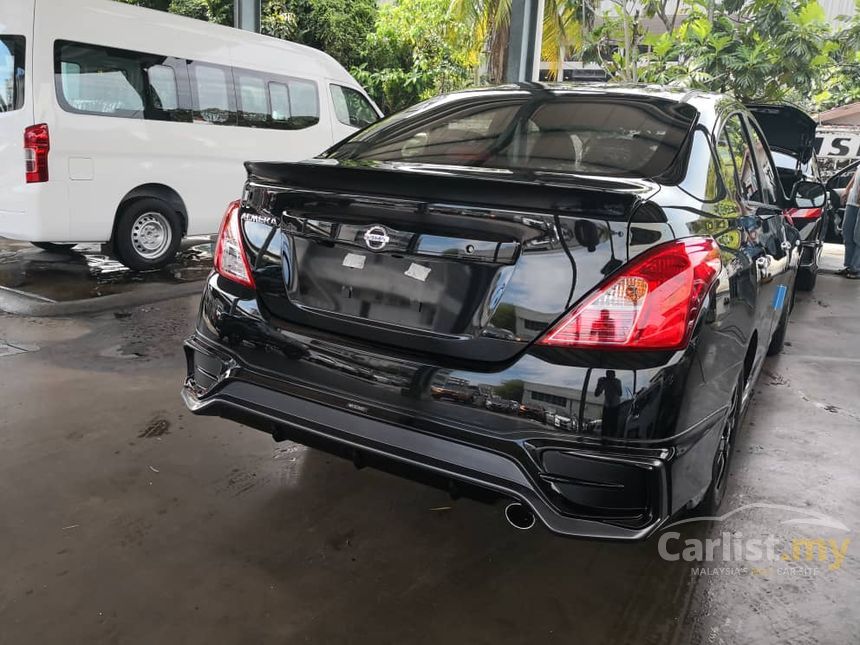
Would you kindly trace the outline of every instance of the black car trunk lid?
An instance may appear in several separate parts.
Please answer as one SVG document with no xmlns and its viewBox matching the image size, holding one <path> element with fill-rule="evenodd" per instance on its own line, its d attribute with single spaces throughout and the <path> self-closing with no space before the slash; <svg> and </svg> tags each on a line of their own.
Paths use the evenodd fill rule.
<svg viewBox="0 0 860 645">
<path fill-rule="evenodd" d="M 625 235 L 628 217 L 639 201 L 656 189 L 651 183 L 629 180 L 576 180 L 532 172 L 527 178 L 514 173 L 395 164 L 353 165 L 326 160 L 294 164 L 251 163 L 243 226 L 261 302 L 277 323 L 307 326 L 325 334 L 336 334 L 411 351 L 491 363 L 509 360 L 560 317 L 572 304 L 626 260 Z M 267 222 L 276 229 L 267 234 Z"/>
<path fill-rule="evenodd" d="M 802 163 L 807 163 L 814 153 L 815 135 L 817 124 L 811 117 L 797 107 L 785 104 L 748 104 L 747 108 L 752 112 L 761 128 L 769 146 L 774 149 L 790 153 Z"/>
</svg>

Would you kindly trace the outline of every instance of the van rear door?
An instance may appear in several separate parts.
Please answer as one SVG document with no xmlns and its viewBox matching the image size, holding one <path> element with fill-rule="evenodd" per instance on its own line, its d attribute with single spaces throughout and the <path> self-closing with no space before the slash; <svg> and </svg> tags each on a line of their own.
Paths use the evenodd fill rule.
<svg viewBox="0 0 860 645">
<path fill-rule="evenodd" d="M 33 111 L 32 82 L 30 71 L 32 67 L 33 0 L 21 0 L 5 4 L 0 18 L 0 215 L 7 213 L 19 213 L 26 210 L 25 191 L 25 161 L 23 145 L 24 129 L 33 124 Z"/>
</svg>

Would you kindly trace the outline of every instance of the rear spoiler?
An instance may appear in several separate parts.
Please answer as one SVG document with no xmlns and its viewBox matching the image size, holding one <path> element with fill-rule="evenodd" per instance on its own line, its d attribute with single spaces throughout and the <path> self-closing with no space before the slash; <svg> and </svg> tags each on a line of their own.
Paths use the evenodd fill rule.
<svg viewBox="0 0 860 645">
<path fill-rule="evenodd" d="M 626 221 L 635 205 L 653 195 L 659 187 L 651 181 L 626 178 L 603 178 L 561 175 L 550 173 L 521 173 L 466 167 L 439 166 L 393 162 L 345 162 L 329 159 L 314 159 L 297 163 L 275 162 L 245 162 L 249 183 L 284 188 L 401 198 L 440 205 L 464 205 L 532 212 L 539 211 L 562 215 L 597 217 L 612 221 Z"/>
</svg>

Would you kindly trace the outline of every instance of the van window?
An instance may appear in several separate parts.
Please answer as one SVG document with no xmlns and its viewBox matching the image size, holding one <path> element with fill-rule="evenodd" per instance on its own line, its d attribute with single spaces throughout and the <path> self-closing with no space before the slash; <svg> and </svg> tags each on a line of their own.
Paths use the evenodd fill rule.
<svg viewBox="0 0 860 645">
<path fill-rule="evenodd" d="M 284 83 L 270 82 L 268 85 L 270 98 L 272 122 L 279 128 L 278 124 L 288 122 L 291 116 L 290 109 L 290 100 L 288 87 Z"/>
<path fill-rule="evenodd" d="M 236 125 L 237 119 L 232 81 L 230 71 L 226 68 L 214 65 L 194 62 L 189 65 L 194 101 L 194 121 L 220 125 Z"/>
<path fill-rule="evenodd" d="M 57 50 L 60 75 L 60 96 L 63 107 L 70 111 L 137 118 L 143 118 L 144 100 L 144 79 L 142 67 L 133 52 L 58 41 Z"/>
<path fill-rule="evenodd" d="M 379 117 L 367 99 L 359 92 L 354 89 L 335 84 L 331 84 L 330 88 L 336 116 L 341 123 L 354 127 L 363 128 L 377 121 Z"/>
<path fill-rule="evenodd" d="M 20 36 L 1 35 L 0 40 L 0 112 L 5 112 L 22 109 L 24 101 L 25 55 L 25 38 Z"/>
<path fill-rule="evenodd" d="M 172 111 L 179 109 L 178 94 L 178 88 L 176 80 L 176 73 L 173 68 L 165 65 L 156 65 L 151 67 L 146 71 L 151 92 L 151 99 L 154 106 L 161 110 Z"/>
<path fill-rule="evenodd" d="M 313 126 L 319 122 L 320 112 L 317 84 L 311 81 L 210 63 L 58 40 L 55 46 L 55 81 L 59 104 L 67 112 L 153 120 L 167 120 L 208 124 L 296 130 Z"/>
<path fill-rule="evenodd" d="M 287 83 L 290 99 L 291 129 L 298 129 L 316 125 L 319 121 L 319 103 L 316 83 L 297 79 L 289 79 Z"/>
<path fill-rule="evenodd" d="M 235 75 L 238 91 L 240 125 L 255 127 L 266 127 L 270 111 L 268 101 L 266 83 L 263 77 L 243 71 L 236 70 Z"/>
<path fill-rule="evenodd" d="M 55 76 L 58 101 L 64 110 L 75 113 L 154 120 L 190 121 L 187 99 L 182 99 L 188 81 L 179 77 L 185 75 L 184 62 L 170 57 L 58 40 L 55 46 Z"/>
</svg>

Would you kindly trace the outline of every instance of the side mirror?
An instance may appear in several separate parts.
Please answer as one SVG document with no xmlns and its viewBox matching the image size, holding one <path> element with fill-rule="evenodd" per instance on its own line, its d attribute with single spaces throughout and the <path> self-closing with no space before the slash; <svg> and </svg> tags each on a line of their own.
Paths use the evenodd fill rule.
<svg viewBox="0 0 860 645">
<path fill-rule="evenodd" d="M 802 180 L 795 183 L 792 189 L 790 200 L 792 206 L 798 208 L 815 208 L 824 206 L 827 198 L 827 191 L 822 183 L 810 181 Z"/>
</svg>

